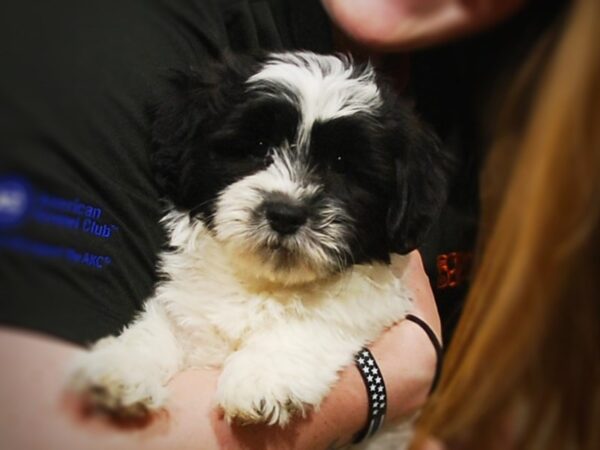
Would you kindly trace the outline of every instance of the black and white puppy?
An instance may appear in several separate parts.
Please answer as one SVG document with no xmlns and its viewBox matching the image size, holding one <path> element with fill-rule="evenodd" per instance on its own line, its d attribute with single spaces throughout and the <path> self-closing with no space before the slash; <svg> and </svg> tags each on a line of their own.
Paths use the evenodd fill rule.
<svg viewBox="0 0 600 450">
<path fill-rule="evenodd" d="M 418 121 L 407 105 L 379 80 L 371 64 L 355 65 L 348 57 L 319 55 L 303 51 L 230 58 L 203 72 L 179 73 L 174 97 L 159 109 L 155 129 L 156 154 L 154 159 L 160 185 L 172 206 L 163 221 L 170 239 L 170 250 L 161 255 L 161 269 L 165 276 L 139 316 L 119 336 L 102 339 L 78 361 L 73 383 L 80 389 L 92 391 L 99 406 L 115 411 L 147 411 L 163 407 L 167 399 L 165 384 L 177 372 L 190 367 L 223 367 L 215 400 L 228 419 L 285 425 L 294 414 L 318 405 L 336 381 L 339 371 L 352 362 L 354 353 L 411 310 L 410 294 L 390 269 L 390 253 L 405 254 L 419 245 L 446 198 L 445 158 L 436 137 Z"/>
</svg>

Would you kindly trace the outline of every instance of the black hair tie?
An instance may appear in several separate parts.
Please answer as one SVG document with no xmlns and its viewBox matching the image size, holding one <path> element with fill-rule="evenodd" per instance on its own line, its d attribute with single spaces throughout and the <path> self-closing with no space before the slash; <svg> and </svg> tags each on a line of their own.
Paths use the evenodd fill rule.
<svg viewBox="0 0 600 450">
<path fill-rule="evenodd" d="M 435 373 L 430 392 L 430 395 L 436 387 L 440 376 L 443 358 L 443 349 L 441 344 L 433 330 L 429 326 L 427 323 L 418 317 L 411 314 L 409 314 L 404 318 L 420 326 L 425 332 L 429 338 L 435 350 L 436 354 L 436 366 Z"/>
</svg>

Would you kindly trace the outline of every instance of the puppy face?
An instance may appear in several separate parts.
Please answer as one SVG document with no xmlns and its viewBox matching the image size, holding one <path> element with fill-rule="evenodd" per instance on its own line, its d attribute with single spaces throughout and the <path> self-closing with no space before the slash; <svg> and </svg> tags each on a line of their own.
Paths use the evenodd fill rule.
<svg viewBox="0 0 600 450">
<path fill-rule="evenodd" d="M 234 262 L 256 277 L 284 284 L 306 283 L 329 276 L 354 264 L 375 261 L 387 262 L 391 251 L 406 252 L 416 247 L 443 202 L 446 184 L 443 158 L 435 137 L 418 122 L 408 108 L 379 81 L 371 65 L 355 66 L 348 58 L 297 52 L 231 59 L 201 74 L 179 74 L 173 99 L 158 111 L 154 134 L 157 147 L 154 160 L 160 186 L 177 208 L 189 211 L 195 220 L 202 220 Z"/>
</svg>

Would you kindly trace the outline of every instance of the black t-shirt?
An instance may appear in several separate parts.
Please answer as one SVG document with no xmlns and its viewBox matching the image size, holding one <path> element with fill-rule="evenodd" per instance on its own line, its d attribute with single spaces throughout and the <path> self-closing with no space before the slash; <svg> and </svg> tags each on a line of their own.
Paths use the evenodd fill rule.
<svg viewBox="0 0 600 450">
<path fill-rule="evenodd" d="M 154 288 L 156 258 L 165 237 L 159 224 L 160 206 L 149 163 L 151 108 L 169 88 L 169 70 L 193 66 L 200 69 L 224 50 L 247 51 L 258 49 L 307 49 L 320 52 L 331 50 L 330 28 L 318 1 L 128 0 L 58 0 L 50 2 L 15 0 L 0 4 L 0 278 L 0 322 L 42 331 L 82 344 L 117 331 L 130 320 Z"/>
<path fill-rule="evenodd" d="M 445 144 L 447 151 L 452 152 L 457 162 L 457 169 L 452 178 L 449 200 L 439 219 L 429 234 L 427 242 L 420 248 L 442 320 L 444 340 L 449 341 L 458 321 L 473 274 L 479 218 L 479 198 L 480 170 L 488 150 L 497 132 L 495 119 L 506 95 L 522 67 L 543 34 L 556 28 L 562 19 L 569 2 L 562 0 L 530 0 L 525 7 L 509 19 L 484 32 L 415 53 L 411 59 L 410 93 L 416 100 L 417 111 L 437 132 Z"/>
<path fill-rule="evenodd" d="M 83 344 L 118 330 L 131 319 L 154 288 L 156 258 L 165 238 L 159 223 L 160 206 L 149 163 L 151 109 L 169 88 L 169 70 L 193 66 L 199 69 L 226 50 L 235 51 L 305 49 L 324 53 L 333 50 L 331 26 L 318 0 L 57 0 L 50 2 L 15 0 L 0 3 L 0 239 L 0 322 L 42 331 Z M 488 33 L 413 55 L 408 92 L 415 98 L 418 111 L 457 153 L 459 172 L 454 178 L 451 200 L 421 249 L 442 318 L 445 340 L 451 335 L 467 291 L 477 226 L 478 171 L 487 142 L 482 134 L 492 90 L 500 74 L 508 80 L 540 33 L 553 19 L 565 0 L 534 0 L 520 15 Z"/>
</svg>

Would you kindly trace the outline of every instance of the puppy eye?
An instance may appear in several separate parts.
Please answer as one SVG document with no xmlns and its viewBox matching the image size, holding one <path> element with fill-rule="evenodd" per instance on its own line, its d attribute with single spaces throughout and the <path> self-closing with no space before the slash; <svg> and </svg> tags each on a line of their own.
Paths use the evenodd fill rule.
<svg viewBox="0 0 600 450">
<path fill-rule="evenodd" d="M 251 146 L 251 150 L 254 154 L 262 156 L 263 155 L 267 152 L 268 152 L 270 147 L 271 147 L 270 143 L 265 139 L 263 138 L 259 138 L 261 139 L 256 139 Z"/>
<path fill-rule="evenodd" d="M 256 158 L 260 158 L 260 159 L 264 158 L 269 150 L 270 146 L 267 140 L 260 138 L 262 139 L 250 140 L 246 145 L 246 150 L 247 154 Z"/>
<path fill-rule="evenodd" d="M 348 167 L 347 162 L 345 157 L 339 154 L 333 156 L 333 158 L 330 164 L 331 168 L 334 172 L 342 174 L 347 173 L 348 169 Z"/>
</svg>

